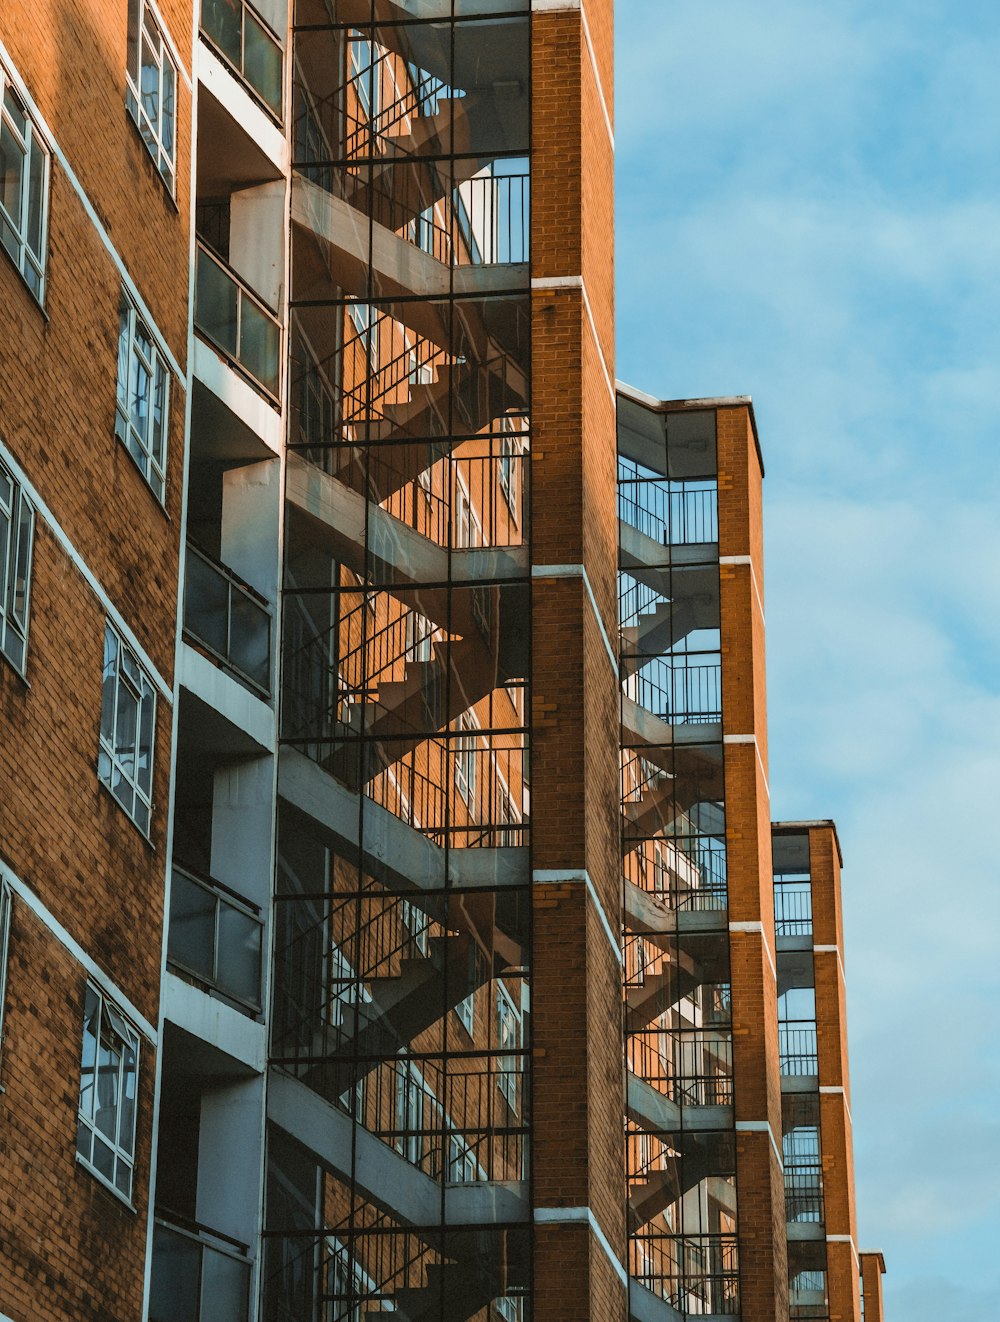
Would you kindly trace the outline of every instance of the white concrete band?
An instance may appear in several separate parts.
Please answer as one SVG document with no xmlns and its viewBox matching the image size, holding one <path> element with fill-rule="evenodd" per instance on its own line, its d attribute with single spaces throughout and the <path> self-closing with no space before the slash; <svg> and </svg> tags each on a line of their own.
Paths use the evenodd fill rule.
<svg viewBox="0 0 1000 1322">
<path fill-rule="evenodd" d="M 628 1275 L 623 1265 L 616 1255 L 609 1241 L 591 1208 L 588 1206 L 571 1208 L 534 1208 L 533 1219 L 538 1224 L 587 1224 L 591 1230 L 623 1285 L 628 1286 Z"/>
<path fill-rule="evenodd" d="M 157 1030 L 138 1010 L 127 996 L 59 922 L 36 894 L 0 860 L 0 878 L 8 884 L 12 893 L 40 920 L 47 929 L 87 973 L 88 977 L 100 987 L 123 1013 L 150 1041 L 155 1047 L 158 1038 Z"/>
</svg>

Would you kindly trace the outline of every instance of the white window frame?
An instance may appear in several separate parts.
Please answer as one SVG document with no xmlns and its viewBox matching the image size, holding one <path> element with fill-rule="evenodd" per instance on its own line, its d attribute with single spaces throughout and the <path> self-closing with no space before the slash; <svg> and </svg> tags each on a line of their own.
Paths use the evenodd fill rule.
<svg viewBox="0 0 1000 1322">
<path fill-rule="evenodd" d="M 424 1130 L 424 1106 L 428 1093 L 420 1073 L 411 1060 L 399 1059 L 397 1068 L 396 1099 L 397 1134 L 396 1145 L 397 1150 L 410 1164 L 420 1167 L 423 1151 L 424 1134 L 404 1131 Z"/>
<path fill-rule="evenodd" d="M 134 300 L 123 286 L 120 305 L 115 431 L 160 503 L 164 502 L 170 395 L 170 372 L 164 357 L 158 347 L 158 340 L 142 318 Z M 139 383 L 144 377 L 145 385 L 140 390 Z"/>
<path fill-rule="evenodd" d="M 39 304 L 44 303 L 45 285 L 45 265 L 50 169 L 50 154 L 28 108 L 2 64 L 0 64 L 0 137 L 7 136 L 13 150 L 23 155 L 16 206 L 9 209 L 0 191 L 0 246 L 6 251 Z"/>
<path fill-rule="evenodd" d="M 520 1051 L 523 1044 L 523 1023 L 521 1015 L 512 997 L 502 982 L 498 981 L 496 1005 L 497 1045 L 499 1050 Z M 497 1057 L 497 1086 L 507 1105 L 515 1115 L 518 1111 L 518 1090 L 516 1077 L 513 1071 L 513 1063 L 521 1057 L 502 1055 Z"/>
<path fill-rule="evenodd" d="M 433 659 L 433 642 L 436 631 L 436 626 L 417 610 L 408 609 L 405 620 L 405 655 L 407 661 L 415 663 L 427 663 Z"/>
<path fill-rule="evenodd" d="M 148 837 L 152 810 L 153 773 L 155 760 L 156 691 L 151 679 L 140 664 L 135 654 L 109 622 L 106 626 L 102 680 L 102 697 L 98 776 L 140 830 Z M 123 690 L 125 704 L 130 698 L 135 704 L 134 732 L 130 741 L 131 755 L 123 757 L 123 738 L 118 726 Z M 143 758 L 143 730 L 148 730 L 148 751 Z"/>
<path fill-rule="evenodd" d="M 460 735 L 455 741 L 454 770 L 455 785 L 462 799 L 470 810 L 474 807 L 476 800 L 477 777 L 476 754 L 478 723 L 470 711 L 459 715 L 457 725 Z"/>
<path fill-rule="evenodd" d="M 128 37 L 126 106 L 139 131 L 145 145 L 171 195 L 175 193 L 178 95 L 178 70 L 165 36 L 165 26 L 152 0 L 128 0 Z M 156 71 L 156 88 L 142 86 L 143 68 Z M 143 55 L 148 52 L 153 59 L 144 65 Z M 169 134 L 164 131 L 169 124 Z"/>
<path fill-rule="evenodd" d="M 2 1059 L 2 1050 L 6 1000 L 9 937 L 13 902 L 12 890 L 8 882 L 4 878 L 0 883 L 0 1059 Z"/>
<path fill-rule="evenodd" d="M 474 1034 L 475 1000 L 475 992 L 473 991 L 456 1005 L 456 1014 L 460 1022 L 471 1038 Z"/>
<path fill-rule="evenodd" d="M 456 483 L 455 500 L 456 504 L 454 549 L 471 549 L 484 546 L 483 524 L 478 512 L 473 506 L 468 486 L 460 473 L 456 472 Z"/>
<path fill-rule="evenodd" d="M 131 1205 L 132 1200 L 140 1054 L 139 1034 L 120 1010 L 96 987 L 88 981 L 85 1007 L 81 1063 L 80 1099 L 78 1109 L 77 1158 L 94 1176 Z M 101 1082 L 111 1082 L 113 1100 L 104 1106 L 100 1105 Z M 107 1133 L 107 1120 L 102 1121 L 99 1112 L 109 1109 L 112 1113 L 110 1119 L 114 1132 Z M 87 1062 L 88 1036 L 93 1040 L 93 1061 Z M 86 1072 L 89 1067 L 93 1076 L 88 1098 Z M 110 1057 L 109 1065 L 101 1066 L 102 1050 Z M 96 1015 L 96 1030 L 88 1031 L 88 1024 Z M 101 1169 L 102 1156 L 111 1173 Z M 98 1143 L 107 1153 L 99 1156 Z M 117 1060 L 111 1058 L 112 1051 L 117 1052 Z"/>
<path fill-rule="evenodd" d="M 28 643 L 31 568 L 34 534 L 34 508 L 10 470 L 0 459 L 0 652 L 21 675 L 25 673 Z"/>
<path fill-rule="evenodd" d="M 500 440 L 500 453 L 498 459 L 498 483 L 512 518 L 516 524 L 519 488 L 519 460 L 522 452 L 518 440 L 505 428 Z"/>
</svg>

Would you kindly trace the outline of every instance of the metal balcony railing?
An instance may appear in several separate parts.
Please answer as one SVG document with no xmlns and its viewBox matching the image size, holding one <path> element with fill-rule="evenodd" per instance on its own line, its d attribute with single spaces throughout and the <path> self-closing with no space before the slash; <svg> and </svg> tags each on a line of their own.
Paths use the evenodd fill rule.
<svg viewBox="0 0 1000 1322">
<path fill-rule="evenodd" d="M 779 1024 L 779 1038 L 780 1070 L 783 1075 L 796 1077 L 817 1075 L 818 1071 L 817 1044 L 817 1031 L 814 1023 L 801 1021 L 787 1021 Z"/>
<path fill-rule="evenodd" d="M 822 1223 L 824 1219 L 824 1208 L 822 1166 L 818 1160 L 814 1163 L 791 1166 L 786 1162 L 784 1176 L 786 1219 L 787 1223 Z"/>
<path fill-rule="evenodd" d="M 689 652 L 652 658 L 626 680 L 625 691 L 639 705 L 670 725 L 720 722 L 722 712 L 721 677 L 721 659 L 718 652 Z"/>
<path fill-rule="evenodd" d="M 276 403 L 279 396 L 281 328 L 278 318 L 221 258 L 199 242 L 196 265 L 195 328 L 223 353 Z"/>
<path fill-rule="evenodd" d="M 661 544 L 672 545 L 712 544 L 718 541 L 717 487 L 714 481 L 669 481 L 661 477 L 640 475 L 637 466 L 620 457 L 619 462 L 618 507 L 620 520 Z"/>
<path fill-rule="evenodd" d="M 200 548 L 189 542 L 187 547 L 184 606 L 184 631 L 219 661 L 264 695 L 270 694 L 271 613 L 265 599 L 244 583 L 226 566 L 215 560 Z"/>
<path fill-rule="evenodd" d="M 203 33 L 226 61 L 270 110 L 280 119 L 282 108 L 282 84 L 283 56 L 280 44 L 253 7 L 242 0 L 202 0 L 201 27 Z"/>
<path fill-rule="evenodd" d="M 261 1007 L 261 969 L 263 925 L 259 909 L 212 879 L 200 877 L 174 863 L 172 872 L 167 961 L 176 968 L 188 973 L 206 985 L 257 1013 Z"/>
<path fill-rule="evenodd" d="M 739 1313 L 739 1280 L 736 1236 L 720 1234 L 674 1235 L 645 1229 L 630 1237 L 630 1274 L 644 1287 L 685 1315 L 734 1315 Z"/>
<path fill-rule="evenodd" d="M 780 879 L 776 878 L 774 882 L 774 904 L 776 936 L 808 936 L 812 934 L 812 893 L 809 879 Z"/>
<path fill-rule="evenodd" d="M 249 1316 L 252 1265 L 247 1246 L 198 1223 L 157 1216 L 154 1227 L 149 1322 L 219 1322 L 246 1322 Z"/>
</svg>

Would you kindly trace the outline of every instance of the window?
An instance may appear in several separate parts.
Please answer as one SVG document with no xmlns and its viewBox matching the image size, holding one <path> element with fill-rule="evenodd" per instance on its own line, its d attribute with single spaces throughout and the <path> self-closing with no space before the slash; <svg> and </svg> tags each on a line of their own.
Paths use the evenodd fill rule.
<svg viewBox="0 0 1000 1322">
<path fill-rule="evenodd" d="M 476 792 L 476 739 L 474 733 L 463 733 L 455 742 L 455 783 L 461 797 L 469 808 L 474 804 Z M 464 713 L 458 720 L 458 731 L 474 731 L 476 727 L 474 719 L 469 713 Z"/>
<path fill-rule="evenodd" d="M 456 506 L 454 547 L 458 549 L 481 547 L 484 543 L 482 523 L 478 513 L 472 506 L 469 491 L 462 476 L 457 474 L 455 494 Z"/>
<path fill-rule="evenodd" d="M 424 1101 L 423 1080 L 412 1062 L 403 1060 L 397 1063 L 396 1086 L 397 1151 L 414 1165 L 420 1166 L 423 1151 Z"/>
<path fill-rule="evenodd" d="M 457 1017 L 469 1035 L 473 1036 L 474 1025 L 475 993 L 472 993 L 457 1004 L 456 1009 Z"/>
<path fill-rule="evenodd" d="M 149 331 L 127 293 L 123 289 L 120 307 L 120 327 L 118 353 L 117 398 L 115 430 L 160 502 L 164 495 L 169 395 L 169 373 Z"/>
<path fill-rule="evenodd" d="M 129 0 L 128 19 L 127 78 L 126 104 L 129 112 L 137 125 L 148 150 L 170 191 L 174 191 L 175 167 L 176 89 L 177 73 L 150 0 Z"/>
<path fill-rule="evenodd" d="M 405 618 L 405 628 L 406 660 L 417 663 L 431 662 L 433 655 L 433 637 L 435 630 L 434 624 L 417 611 L 409 610 Z"/>
<path fill-rule="evenodd" d="M 501 1051 L 521 1050 L 522 1042 L 522 1030 L 521 1017 L 510 995 L 502 983 L 497 984 L 497 1044 Z M 497 1061 L 497 1085 L 511 1111 L 517 1112 L 519 1099 L 521 1062 L 519 1056 L 501 1055 Z"/>
<path fill-rule="evenodd" d="M 516 516 L 518 500 L 518 484 L 520 451 L 519 444 L 511 435 L 502 435 L 500 445 L 500 453 L 498 461 L 498 478 L 500 487 L 511 513 Z"/>
<path fill-rule="evenodd" d="M 0 65 L 0 243 L 7 251 L 38 301 L 43 300 L 44 252 L 48 183 L 48 155 L 24 104 L 13 87 L 4 70 Z"/>
<path fill-rule="evenodd" d="M 98 773 L 100 779 L 144 833 L 148 834 L 151 810 L 154 729 L 155 721 L 155 692 L 152 684 L 132 651 L 108 624 L 105 639 L 101 722 Z"/>
<path fill-rule="evenodd" d="M 6 991 L 7 969 L 7 954 L 12 904 L 11 890 L 6 882 L 0 882 L 0 1044 L 2 1039 Z"/>
<path fill-rule="evenodd" d="M 24 672 L 26 655 L 31 561 L 34 515 L 33 508 L 9 470 L 0 461 L 0 651 L 20 673 Z"/>
<path fill-rule="evenodd" d="M 85 1005 L 77 1150 L 79 1157 L 94 1173 L 129 1200 L 132 1195 L 139 1037 L 120 1012 L 95 988 L 88 985 Z"/>
</svg>

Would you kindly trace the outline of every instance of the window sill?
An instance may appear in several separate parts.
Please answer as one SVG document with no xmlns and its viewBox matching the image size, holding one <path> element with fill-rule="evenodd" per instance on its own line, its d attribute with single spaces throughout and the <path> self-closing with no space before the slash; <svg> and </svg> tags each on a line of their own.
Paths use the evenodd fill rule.
<svg viewBox="0 0 1000 1322">
<path fill-rule="evenodd" d="M 75 1156 L 76 1164 L 109 1192 L 129 1211 L 134 1215 L 138 1216 L 138 1207 L 128 1198 L 111 1182 L 77 1152 Z"/>
</svg>

